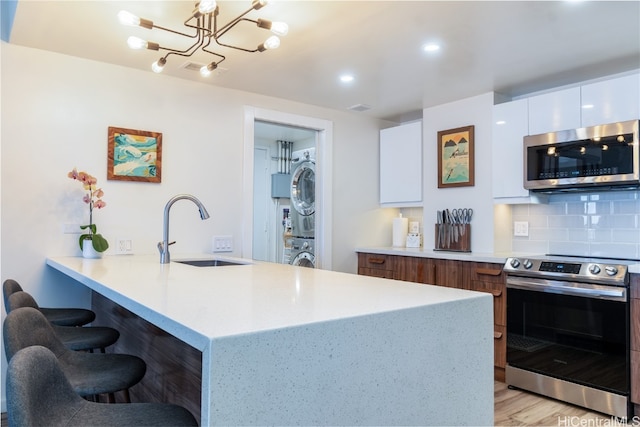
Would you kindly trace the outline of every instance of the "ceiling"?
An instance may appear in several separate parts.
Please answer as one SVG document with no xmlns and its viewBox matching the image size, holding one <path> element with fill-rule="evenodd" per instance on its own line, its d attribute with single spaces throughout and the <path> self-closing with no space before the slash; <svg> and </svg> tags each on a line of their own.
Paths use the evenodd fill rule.
<svg viewBox="0 0 640 427">
<path fill-rule="evenodd" d="M 188 58 L 170 55 L 163 73 L 212 85 L 257 93 L 338 110 L 362 104 L 370 106 L 369 110 L 353 113 L 401 122 L 421 116 L 421 109 L 492 91 L 512 97 L 640 68 L 640 1 L 495 1 L 287 1 L 279 0 L 246 16 L 289 23 L 289 34 L 283 37 L 280 48 L 259 53 L 249 53 L 223 48 L 216 49 L 227 58 L 210 78 L 204 78 L 196 71 L 181 68 L 187 60 L 202 65 L 213 61 L 212 55 L 198 54 Z M 189 32 L 182 24 L 193 10 L 194 1 L 98 1 L 19 0 L 11 33 L 11 43 L 148 71 L 154 78 L 149 66 L 163 54 L 149 50 L 135 51 L 127 48 L 126 39 L 133 35 L 170 47 L 184 49 L 192 40 L 159 31 L 122 26 L 115 15 L 124 9 L 164 27 Z M 244 23 L 228 33 L 229 41 L 247 43 L 252 48 L 265 39 L 268 32 Z M 219 1 L 221 24 L 250 7 L 250 0 Z M 430 54 L 423 51 L 423 44 L 432 41 L 440 42 L 441 50 Z M 340 83 L 338 76 L 345 72 L 353 73 L 355 80 L 349 84 Z"/>
</svg>

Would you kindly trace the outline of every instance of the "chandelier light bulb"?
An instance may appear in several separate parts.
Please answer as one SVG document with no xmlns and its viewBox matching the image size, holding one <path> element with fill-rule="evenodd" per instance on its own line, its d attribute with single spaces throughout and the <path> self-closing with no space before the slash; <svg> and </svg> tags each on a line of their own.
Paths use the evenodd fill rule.
<svg viewBox="0 0 640 427">
<path fill-rule="evenodd" d="M 215 0 L 201 0 L 198 6 L 198 9 L 200 13 L 205 14 L 213 12 L 216 8 L 217 4 Z"/>
<path fill-rule="evenodd" d="M 133 26 L 139 26 L 140 24 L 140 18 L 133 14 L 127 11 L 123 10 L 118 13 L 118 17 L 119 21 L 122 25 Z"/>
<path fill-rule="evenodd" d="M 206 77 L 210 76 L 213 71 L 217 68 L 217 63 L 213 62 L 209 64 L 200 68 L 200 72 L 201 76 Z"/>
<path fill-rule="evenodd" d="M 280 39 L 276 36 L 275 35 L 270 37 L 263 43 L 264 48 L 267 49 L 275 49 L 279 47 L 280 45 Z"/>
<path fill-rule="evenodd" d="M 289 25 L 284 22 L 276 21 L 278 22 L 272 22 L 271 29 L 272 32 L 277 35 L 282 36 L 286 36 L 288 32 L 288 26 Z"/>
<path fill-rule="evenodd" d="M 166 59 L 164 58 L 160 58 L 160 59 L 152 64 L 152 70 L 156 73 L 161 73 L 163 70 L 164 66 L 166 63 Z"/>
<path fill-rule="evenodd" d="M 137 50 L 144 49 L 147 47 L 147 42 L 139 37 L 131 36 L 127 39 L 127 43 L 130 48 L 133 49 Z"/>
</svg>

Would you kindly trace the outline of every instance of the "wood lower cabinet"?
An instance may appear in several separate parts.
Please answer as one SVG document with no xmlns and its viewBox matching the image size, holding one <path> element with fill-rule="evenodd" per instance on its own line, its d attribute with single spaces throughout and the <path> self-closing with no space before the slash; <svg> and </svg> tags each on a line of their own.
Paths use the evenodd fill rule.
<svg viewBox="0 0 640 427">
<path fill-rule="evenodd" d="M 631 284 L 630 288 L 631 292 L 631 353 L 631 400 L 635 405 L 635 414 L 640 416 L 640 274 L 631 274 Z"/>
<path fill-rule="evenodd" d="M 358 253 L 358 274 L 375 277 L 387 278 L 394 279 L 394 265 L 393 260 L 397 257 L 386 255 L 370 254 Z"/>
<path fill-rule="evenodd" d="M 395 267 L 393 278 L 397 280 L 401 280 L 426 284 L 434 283 L 436 274 L 436 265 L 434 260 L 411 257 L 394 257 L 395 259 L 393 263 Z"/>
<path fill-rule="evenodd" d="M 493 295 L 494 305 L 494 356 L 495 378 L 500 381 L 504 381 L 504 371 L 506 363 L 506 284 L 505 275 L 502 270 L 502 264 L 474 262 L 444 259 L 358 253 L 358 274 L 421 283 L 485 292 Z"/>
</svg>

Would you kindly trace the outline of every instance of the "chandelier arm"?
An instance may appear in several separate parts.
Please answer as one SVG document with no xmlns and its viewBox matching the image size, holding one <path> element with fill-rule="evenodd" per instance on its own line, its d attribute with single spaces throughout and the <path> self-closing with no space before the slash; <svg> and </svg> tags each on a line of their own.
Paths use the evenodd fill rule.
<svg viewBox="0 0 640 427">
<path fill-rule="evenodd" d="M 197 24 L 195 25 L 189 24 L 189 21 L 194 18 L 193 17 L 188 19 L 182 24 L 188 27 L 193 28 L 197 31 L 196 35 L 189 37 L 195 37 L 201 32 L 206 32 L 207 36 L 211 36 L 213 34 L 211 28 L 210 22 L 211 18 L 209 16 L 209 26 L 207 27 L 204 26 L 205 22 L 205 18 L 203 17 L 198 17 L 197 20 Z M 202 18 L 202 23 L 201 21 Z"/>
<path fill-rule="evenodd" d="M 233 23 L 233 25 L 227 25 L 222 29 L 216 32 L 215 31 L 214 38 L 216 39 L 216 43 L 219 37 L 221 37 L 236 26 L 238 24 L 242 21 L 247 21 L 256 23 L 257 22 L 247 18 L 237 18 Z"/>
<path fill-rule="evenodd" d="M 225 33 L 243 19 L 245 15 L 255 9 L 252 7 L 247 10 L 226 24 L 221 28 L 218 31 L 217 26 L 217 17 L 214 17 L 215 24 L 214 37 L 216 38 L 224 34 Z"/>
<path fill-rule="evenodd" d="M 258 22 L 247 18 L 238 17 L 233 23 L 233 25 L 228 25 L 219 31 L 214 33 L 213 37 L 216 43 L 221 46 L 243 51 L 251 53 L 257 52 L 259 50 L 258 48 L 254 49 L 248 49 L 236 46 L 226 44 L 219 41 L 220 36 L 221 37 L 229 31 L 236 25 L 242 21 L 247 21 L 255 23 Z"/>
<path fill-rule="evenodd" d="M 180 35 L 190 38 L 194 38 L 198 37 L 198 32 L 195 33 L 197 34 L 192 35 L 184 33 L 164 27 L 160 26 L 154 24 L 154 28 Z M 199 30 L 199 28 L 192 25 L 188 25 L 185 23 L 186 26 Z"/>
<path fill-rule="evenodd" d="M 236 46 L 226 44 L 222 43 L 216 38 L 214 37 L 215 40 L 217 44 L 221 46 L 238 50 L 251 53 L 258 52 L 259 49 L 248 49 Z"/>
<path fill-rule="evenodd" d="M 160 46 L 159 48 L 171 52 L 164 57 L 171 55 L 172 54 L 183 56 L 192 56 L 196 50 L 203 46 L 205 39 L 200 31 L 197 35 L 199 39 L 193 44 L 187 48 L 183 50 L 174 49 Z"/>
<path fill-rule="evenodd" d="M 206 46 L 202 48 L 202 51 L 213 55 L 218 57 L 222 58 L 221 60 L 216 63 L 216 64 L 220 64 L 222 62 L 226 59 L 226 57 L 222 55 L 206 49 Z"/>
</svg>

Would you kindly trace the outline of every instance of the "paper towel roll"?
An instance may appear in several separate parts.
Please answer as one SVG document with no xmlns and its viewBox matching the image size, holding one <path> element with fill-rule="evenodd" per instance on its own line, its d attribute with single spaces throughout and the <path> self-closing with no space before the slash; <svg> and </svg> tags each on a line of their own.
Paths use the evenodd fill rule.
<svg viewBox="0 0 640 427">
<path fill-rule="evenodd" d="M 419 229 L 419 222 L 415 221 L 411 221 L 409 225 L 409 233 L 412 234 L 417 234 L 420 232 Z"/>
<path fill-rule="evenodd" d="M 406 240 L 408 232 L 408 219 L 400 217 L 401 218 L 393 218 L 393 247 L 406 247 Z"/>
</svg>

